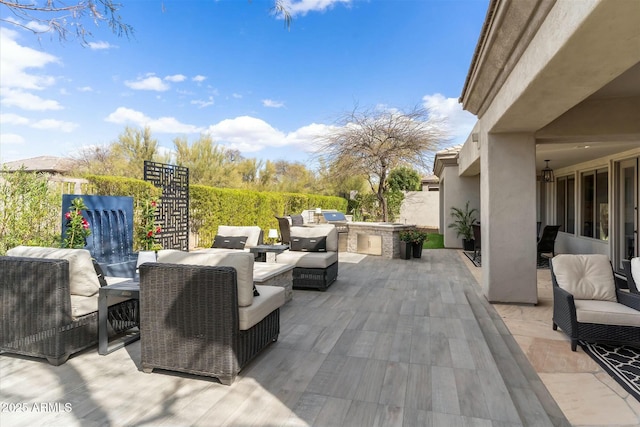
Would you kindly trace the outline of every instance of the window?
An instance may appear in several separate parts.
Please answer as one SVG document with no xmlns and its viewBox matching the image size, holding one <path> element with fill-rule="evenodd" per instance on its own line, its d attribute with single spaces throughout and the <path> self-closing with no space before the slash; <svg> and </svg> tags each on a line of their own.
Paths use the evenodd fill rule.
<svg viewBox="0 0 640 427">
<path fill-rule="evenodd" d="M 582 236 L 604 240 L 608 240 L 609 232 L 608 189 L 608 174 L 607 170 L 598 170 L 581 174 L 581 200 L 582 204 L 581 211 L 582 228 L 581 233 Z"/>
<path fill-rule="evenodd" d="M 560 231 L 571 233 L 575 233 L 575 177 L 571 176 L 561 177 L 556 180 L 557 184 L 557 198 L 556 203 L 557 209 L 556 216 L 558 225 L 560 225 Z"/>
</svg>

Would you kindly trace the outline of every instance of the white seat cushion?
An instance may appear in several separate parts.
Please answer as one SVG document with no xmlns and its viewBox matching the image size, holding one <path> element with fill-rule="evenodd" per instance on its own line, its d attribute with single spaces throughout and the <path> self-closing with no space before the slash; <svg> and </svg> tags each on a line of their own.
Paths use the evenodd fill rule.
<svg viewBox="0 0 640 427">
<path fill-rule="evenodd" d="M 554 274 L 559 287 L 560 287 L 573 295 L 575 299 L 588 300 L 617 301 L 613 271 L 609 259 L 606 255 L 595 254 L 579 255 L 562 254 L 552 258 L 552 265 Z"/>
<path fill-rule="evenodd" d="M 50 259 L 66 259 L 69 263 L 69 278 L 70 294 L 89 297 L 96 295 L 100 287 L 100 284 L 89 251 L 84 249 L 74 249 L 24 246 L 18 246 L 7 251 L 7 255 L 17 257 L 43 258 Z"/>
<path fill-rule="evenodd" d="M 98 311 L 98 297 L 94 296 L 88 297 L 75 295 L 71 295 L 71 299 L 72 317 L 75 319 L 82 316 Z M 107 301 L 108 307 L 130 299 L 126 297 L 108 297 Z"/>
<path fill-rule="evenodd" d="M 241 236 L 247 236 L 245 247 L 250 247 L 259 245 L 259 239 L 261 231 L 261 228 L 257 226 L 231 226 L 220 225 L 218 228 L 217 235 L 224 236 L 234 237 Z"/>
<path fill-rule="evenodd" d="M 640 286 L 640 257 L 636 257 L 631 259 L 630 263 L 631 267 L 631 271 L 632 277 L 637 286 Z"/>
<path fill-rule="evenodd" d="M 258 323 L 272 312 L 285 304 L 285 292 L 284 288 L 276 286 L 267 286 L 255 285 L 260 295 L 255 297 L 251 306 L 243 307 L 239 307 L 239 326 L 240 330 L 247 330 Z"/>
<path fill-rule="evenodd" d="M 575 300 L 577 322 L 612 325 L 640 327 L 640 312 L 617 302 L 592 300 Z"/>
<path fill-rule="evenodd" d="M 338 261 L 338 252 L 313 252 L 291 251 L 285 251 L 282 253 L 276 255 L 276 263 L 281 264 L 291 264 L 301 268 L 316 268 L 321 269 L 326 268 Z"/>
<path fill-rule="evenodd" d="M 226 266 L 235 268 L 237 272 L 238 303 L 240 307 L 252 305 L 254 300 L 253 291 L 253 273 L 254 255 L 247 252 L 236 250 L 228 250 L 211 252 L 207 251 L 197 252 L 186 252 L 175 250 L 160 250 L 158 253 L 158 263 L 167 263 L 211 266 Z"/>
<path fill-rule="evenodd" d="M 290 227 L 290 235 L 292 239 L 295 237 L 310 238 L 326 236 L 326 252 L 338 252 L 338 235 L 337 230 L 333 224 L 320 224 L 322 225 L 294 226 Z"/>
</svg>

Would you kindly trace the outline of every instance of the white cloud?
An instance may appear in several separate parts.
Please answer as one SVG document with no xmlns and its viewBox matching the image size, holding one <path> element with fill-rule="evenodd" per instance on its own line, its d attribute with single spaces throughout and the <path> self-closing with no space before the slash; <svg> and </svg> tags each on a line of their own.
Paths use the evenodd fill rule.
<svg viewBox="0 0 640 427">
<path fill-rule="evenodd" d="M 284 107 L 284 102 L 272 100 L 270 99 L 266 99 L 262 100 L 263 107 L 274 108 L 279 108 Z"/>
<path fill-rule="evenodd" d="M 320 124 L 312 124 L 301 128 L 293 132 L 285 133 L 273 127 L 263 120 L 248 116 L 242 116 L 231 119 L 227 119 L 209 127 L 207 131 L 215 141 L 233 149 L 237 149 L 242 152 L 256 152 L 269 147 L 298 146 L 306 151 L 314 151 L 313 141 L 316 137 L 325 133 L 331 127 Z"/>
<path fill-rule="evenodd" d="M 35 122 L 30 126 L 37 129 L 50 130 L 58 130 L 64 132 L 69 133 L 75 130 L 78 126 L 78 124 L 71 122 L 63 121 L 52 119 L 45 119 Z"/>
<path fill-rule="evenodd" d="M 440 92 L 432 95 L 425 95 L 423 98 L 423 106 L 429 110 L 432 117 L 446 121 L 446 129 L 450 136 L 452 143 L 460 144 L 464 142 L 473 128 L 477 120 L 474 115 L 462 109 L 462 105 L 459 103 L 457 98 L 445 98 Z"/>
<path fill-rule="evenodd" d="M 7 106 L 12 106 L 31 111 L 60 110 L 64 108 L 56 101 L 44 99 L 36 95 L 20 90 L 7 89 L 2 91 L 2 97 L 0 101 L 1 104 Z"/>
<path fill-rule="evenodd" d="M 16 114 L 8 113 L 2 113 L 0 116 L 0 124 L 11 125 L 26 125 L 29 123 L 29 119 L 25 117 Z"/>
<path fill-rule="evenodd" d="M 209 106 L 214 105 L 214 101 L 213 96 L 209 96 L 207 100 L 193 100 L 190 102 L 192 105 L 196 105 L 200 108 L 204 108 Z"/>
<path fill-rule="evenodd" d="M 163 133 L 200 133 L 204 129 L 191 125 L 182 123 L 173 117 L 162 117 L 155 119 L 148 117 L 141 112 L 124 107 L 119 107 L 104 120 L 106 121 L 118 124 L 125 124 L 132 123 L 141 127 L 149 126 L 152 132 Z"/>
<path fill-rule="evenodd" d="M 21 89 L 41 90 L 55 83 L 55 79 L 51 76 L 30 74 L 26 71 L 31 68 L 41 69 L 50 64 L 59 62 L 58 58 L 50 54 L 20 45 L 17 41 L 18 33 L 12 30 L 5 28 L 0 28 L 0 44 L 2 48 L 0 51 L 0 86 L 4 89 L 10 88 Z"/>
<path fill-rule="evenodd" d="M 24 139 L 21 135 L 9 133 L 3 133 L 1 134 L 0 135 L 0 145 L 5 145 L 24 144 L 25 140 Z"/>
<path fill-rule="evenodd" d="M 181 82 L 185 81 L 187 77 L 181 74 L 178 74 L 174 75 L 166 76 L 164 79 L 168 81 L 175 82 Z"/>
<path fill-rule="evenodd" d="M 85 86 L 83 87 L 79 87 L 77 90 L 81 92 L 93 92 L 93 88 L 89 86 Z"/>
<path fill-rule="evenodd" d="M 322 12 L 327 10 L 338 4 L 342 4 L 349 5 L 353 0 L 283 0 L 284 5 L 292 16 L 300 15 L 304 16 L 309 12 L 319 11 Z"/>
<path fill-rule="evenodd" d="M 101 41 L 99 42 L 89 42 L 88 45 L 92 50 L 103 50 L 110 49 L 116 47 L 105 41 Z"/>
<path fill-rule="evenodd" d="M 162 79 L 154 75 L 149 75 L 148 77 L 136 80 L 137 81 L 125 81 L 125 85 L 132 89 L 137 90 L 146 90 L 159 91 L 161 92 L 169 90 L 169 85 L 165 83 Z"/>
<path fill-rule="evenodd" d="M 207 77 L 206 76 L 198 75 L 194 77 L 193 76 L 192 81 L 199 83 L 200 83 L 206 80 Z"/>
<path fill-rule="evenodd" d="M 238 99 L 242 99 L 243 97 L 243 95 L 237 93 L 233 93 L 232 96 L 233 98 Z"/>
</svg>

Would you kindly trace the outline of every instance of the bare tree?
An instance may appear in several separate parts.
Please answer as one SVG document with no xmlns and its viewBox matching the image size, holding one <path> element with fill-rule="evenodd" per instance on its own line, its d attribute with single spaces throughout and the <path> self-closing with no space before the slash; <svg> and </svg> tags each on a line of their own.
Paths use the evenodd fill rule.
<svg viewBox="0 0 640 427">
<path fill-rule="evenodd" d="M 123 5 L 112 0 L 74 0 L 69 2 L 57 0 L 48 0 L 44 2 L 35 2 L 31 0 L 0 0 L 0 5 L 9 10 L 13 16 L 0 18 L 0 21 L 21 27 L 31 31 L 35 34 L 54 33 L 58 35 L 61 40 L 67 40 L 71 34 L 77 37 L 84 43 L 92 34 L 86 24 L 91 22 L 96 25 L 106 23 L 114 34 L 127 37 L 133 33 L 133 27 L 125 23 L 119 13 Z"/>
<path fill-rule="evenodd" d="M 389 171 L 400 166 L 408 166 L 426 169 L 430 156 L 447 137 L 443 120 L 432 118 L 428 110 L 417 107 L 407 112 L 388 109 L 369 109 L 361 110 L 357 108 L 341 117 L 334 128 L 328 134 L 318 137 L 319 148 L 316 155 L 333 166 L 333 170 L 340 176 L 362 175 L 366 178 L 381 207 L 383 220 L 388 221 L 389 216 L 387 199 Z"/>
<path fill-rule="evenodd" d="M 83 44 L 87 44 L 87 38 L 93 36 L 86 24 L 91 23 L 97 26 L 102 23 L 106 23 L 112 32 L 118 36 L 129 36 L 133 34 L 134 28 L 125 22 L 119 12 L 125 6 L 113 0 L 49 0 L 38 2 L 31 0 L 0 0 L 0 5 L 10 12 L 6 17 L 1 17 L 0 21 L 27 29 L 37 35 L 48 33 L 57 34 L 60 40 L 66 40 L 72 35 L 80 39 Z M 291 25 L 292 17 L 284 0 L 275 0 L 271 12 L 274 16 L 282 17 L 287 28 Z M 162 11 L 166 10 L 164 3 L 159 1 Z"/>
</svg>

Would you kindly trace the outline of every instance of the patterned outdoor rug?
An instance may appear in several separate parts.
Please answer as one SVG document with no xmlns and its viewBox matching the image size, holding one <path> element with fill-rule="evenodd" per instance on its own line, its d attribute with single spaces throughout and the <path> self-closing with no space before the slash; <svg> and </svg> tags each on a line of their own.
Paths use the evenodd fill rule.
<svg viewBox="0 0 640 427">
<path fill-rule="evenodd" d="M 474 258 L 474 252 L 472 251 L 464 251 L 464 253 L 471 261 L 476 267 L 481 267 L 481 254 L 477 255 L 475 261 Z M 537 263 L 537 268 L 540 269 L 548 269 L 549 267 L 549 262 L 548 258 L 539 257 Z"/>
<path fill-rule="evenodd" d="M 579 341 L 580 345 L 585 352 L 608 373 L 626 390 L 640 402 L 640 348 L 636 348 L 627 346 L 611 346 L 599 344 L 592 344 Z"/>
</svg>

